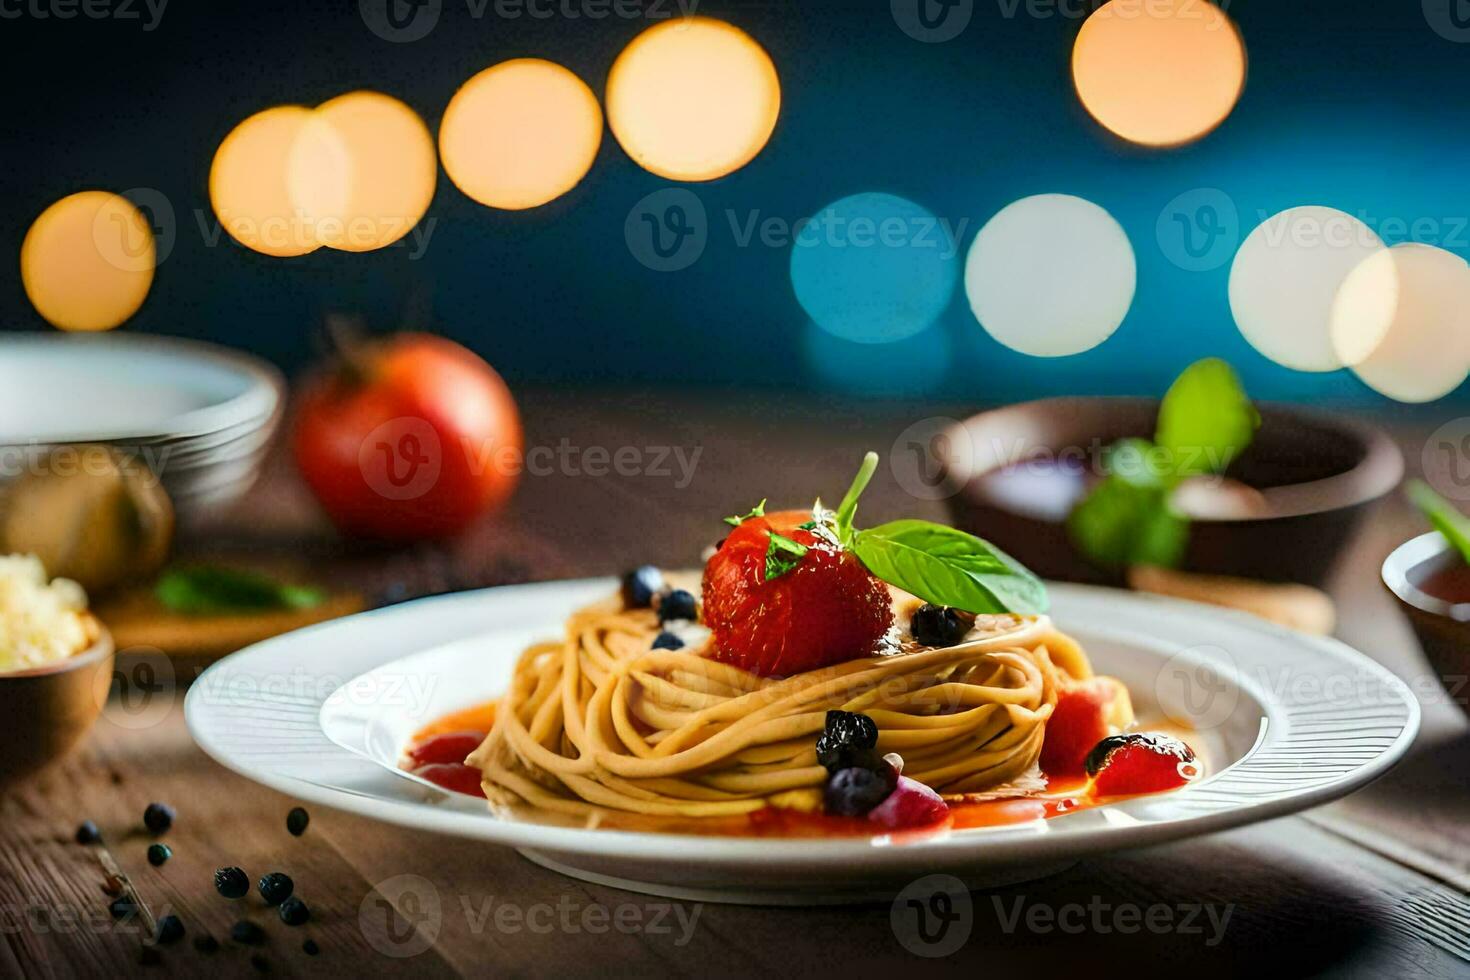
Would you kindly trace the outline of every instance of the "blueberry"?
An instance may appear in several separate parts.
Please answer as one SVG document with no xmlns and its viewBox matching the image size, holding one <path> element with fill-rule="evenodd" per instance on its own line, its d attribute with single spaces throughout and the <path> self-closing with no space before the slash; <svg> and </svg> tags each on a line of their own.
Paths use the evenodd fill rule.
<svg viewBox="0 0 1470 980">
<path fill-rule="evenodd" d="M 231 899 L 237 899 L 246 895 L 250 887 L 249 879 L 245 872 L 239 867 L 224 867 L 216 870 L 214 874 L 214 884 L 217 891 L 224 897 Z"/>
<path fill-rule="evenodd" d="M 79 825 L 75 833 L 75 839 L 77 843 L 85 845 L 98 842 L 101 838 L 100 830 L 92 820 L 86 820 Z"/>
<path fill-rule="evenodd" d="M 165 915 L 157 921 L 157 926 L 155 934 L 155 941 L 160 944 L 167 945 L 176 942 L 184 936 L 185 929 L 181 920 L 176 915 Z"/>
<path fill-rule="evenodd" d="M 658 650 L 677 650 L 682 648 L 686 645 L 679 637 L 672 633 L 668 632 L 661 632 L 652 643 L 651 649 Z"/>
<path fill-rule="evenodd" d="M 309 814 L 303 807 L 294 807 L 287 815 L 286 824 L 288 831 L 294 836 L 300 837 L 307 828 L 309 821 Z"/>
<path fill-rule="evenodd" d="M 143 819 L 145 825 L 149 831 L 155 834 L 161 834 L 167 832 L 171 827 L 176 816 L 174 808 L 166 804 L 154 802 L 149 804 L 145 810 Z"/>
<path fill-rule="evenodd" d="M 879 731 L 873 720 L 863 714 L 833 710 L 827 713 L 824 734 L 817 739 L 816 749 L 818 761 L 831 773 L 857 766 L 876 769 L 881 761 L 875 750 Z"/>
<path fill-rule="evenodd" d="M 892 768 L 886 766 L 880 770 L 854 767 L 840 770 L 831 776 L 825 789 L 824 800 L 827 812 L 832 815 L 857 817 L 865 815 L 885 799 L 893 790 L 897 782 L 897 774 Z"/>
<path fill-rule="evenodd" d="M 154 843 L 149 846 L 147 850 L 147 859 L 150 864 L 156 867 L 163 865 L 172 855 L 172 851 L 166 844 L 158 843 Z"/>
<path fill-rule="evenodd" d="M 944 607 L 926 603 L 913 614 L 911 621 L 911 632 L 916 642 L 929 647 L 948 647 L 959 643 L 973 626 L 973 621 L 951 607 Z"/>
<path fill-rule="evenodd" d="M 256 945 L 264 941 L 266 936 L 262 927 L 250 920 L 242 920 L 237 922 L 231 927 L 230 936 L 234 942 L 245 945 Z"/>
<path fill-rule="evenodd" d="M 307 922 L 311 916 L 308 906 L 298 896 L 292 896 L 285 899 L 281 904 L 278 911 L 279 916 L 284 923 L 291 926 L 298 926 Z"/>
<path fill-rule="evenodd" d="M 698 607 L 695 597 L 687 590 L 678 589 L 670 592 L 662 597 L 658 607 L 659 622 L 664 623 L 675 620 L 683 620 L 694 621 L 698 616 Z"/>
<path fill-rule="evenodd" d="M 195 937 L 192 944 L 195 950 L 203 954 L 212 954 L 218 951 L 220 947 L 219 942 L 211 935 L 207 934 Z"/>
<path fill-rule="evenodd" d="M 309 956 L 315 956 L 319 954 L 320 948 L 318 944 L 312 939 L 308 938 L 303 942 L 302 947 L 303 951 Z"/>
<path fill-rule="evenodd" d="M 138 913 L 138 907 L 131 896 L 125 895 L 116 899 L 109 904 L 109 911 L 113 918 L 119 920 L 130 919 Z"/>
<path fill-rule="evenodd" d="M 294 883 L 288 875 L 278 872 L 265 874 L 258 882 L 259 893 L 268 905 L 278 905 L 291 896 L 294 888 Z"/>
<path fill-rule="evenodd" d="M 663 576 L 659 569 L 650 565 L 644 565 L 625 574 L 621 583 L 621 594 L 625 609 L 648 608 L 652 603 L 653 597 L 664 588 Z"/>
</svg>

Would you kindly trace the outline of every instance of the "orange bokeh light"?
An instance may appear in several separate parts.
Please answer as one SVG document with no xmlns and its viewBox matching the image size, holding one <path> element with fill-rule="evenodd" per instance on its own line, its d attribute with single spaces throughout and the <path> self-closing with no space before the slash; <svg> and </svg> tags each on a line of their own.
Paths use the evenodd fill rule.
<svg viewBox="0 0 1470 980">
<path fill-rule="evenodd" d="M 668 21 L 644 31 L 619 55 L 608 76 L 606 95 L 609 124 L 622 147 L 636 163 L 659 176 L 680 181 L 709 181 L 745 167 L 765 147 L 775 128 L 781 105 L 780 83 L 774 65 L 765 50 L 748 35 L 727 23 L 702 16 Z"/>
<path fill-rule="evenodd" d="M 1117 135 L 1134 143 L 1161 147 L 1179 145 L 1199 139 L 1221 124 L 1237 103 L 1245 83 L 1246 57 L 1243 41 L 1229 16 L 1207 0 L 1111 0 L 1088 18 L 1079 32 L 1071 59 L 1074 81 L 1082 104 L 1097 121 Z"/>
<path fill-rule="evenodd" d="M 502 62 L 475 75 L 458 90 L 446 108 L 439 134 L 439 149 L 447 175 L 460 190 L 483 205 L 506 210 L 521 210 L 541 206 L 573 189 L 590 170 L 601 144 L 603 112 L 590 88 L 570 70 L 549 61 L 528 58 Z"/>
<path fill-rule="evenodd" d="M 306 217 L 293 198 L 288 177 L 288 162 L 297 140 L 312 117 L 312 110 L 301 106 L 281 106 L 257 112 L 237 125 L 216 150 L 209 177 L 210 202 L 225 231 L 246 247 L 268 255 L 284 257 L 307 254 L 320 246 Z"/>
<path fill-rule="evenodd" d="M 156 248 L 152 230 L 141 212 L 123 196 L 94 189 L 70 195 L 49 206 L 34 222 L 23 241 L 20 260 L 22 280 L 27 296 L 42 317 L 59 328 L 76 331 L 102 331 L 118 326 L 138 310 L 150 290 L 156 263 Z"/>
</svg>

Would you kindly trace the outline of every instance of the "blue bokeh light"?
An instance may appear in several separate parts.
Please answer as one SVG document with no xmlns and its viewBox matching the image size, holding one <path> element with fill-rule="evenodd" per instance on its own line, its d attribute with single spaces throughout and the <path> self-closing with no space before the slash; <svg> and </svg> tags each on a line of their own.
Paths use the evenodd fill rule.
<svg viewBox="0 0 1470 980">
<path fill-rule="evenodd" d="M 918 334 L 933 324 L 951 303 L 957 283 L 958 248 L 948 224 L 916 203 L 891 194 L 867 192 L 840 199 L 817 212 L 794 234 L 790 274 L 798 302 L 817 325 L 839 338 L 859 344 L 887 344 Z"/>
</svg>

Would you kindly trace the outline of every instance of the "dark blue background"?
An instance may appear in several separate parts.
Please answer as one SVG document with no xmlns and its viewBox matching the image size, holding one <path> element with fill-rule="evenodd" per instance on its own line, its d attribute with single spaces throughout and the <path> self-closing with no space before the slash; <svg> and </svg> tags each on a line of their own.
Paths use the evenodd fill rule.
<svg viewBox="0 0 1470 980">
<path fill-rule="evenodd" d="M 445 0 L 438 27 L 417 43 L 391 44 L 367 30 L 355 0 L 283 4 L 172 0 L 152 33 L 135 20 L 0 19 L 0 76 L 7 106 L 0 144 L 0 231 L 11 273 L 0 279 L 0 324 L 44 330 L 18 283 L 16 255 L 28 224 L 51 201 L 81 188 L 156 188 L 176 210 L 177 240 L 142 311 L 123 329 L 209 338 L 251 349 L 293 369 L 312 356 L 311 334 L 327 310 L 359 311 L 377 328 L 426 323 L 480 351 L 513 382 L 732 384 L 792 388 L 868 387 L 989 401 L 1063 392 L 1157 392 L 1190 360 L 1213 353 L 1231 359 L 1260 398 L 1382 401 L 1347 374 L 1303 375 L 1270 365 L 1235 332 L 1226 298 L 1228 260 L 1210 271 L 1188 272 L 1169 260 L 1155 227 L 1167 204 L 1194 188 L 1221 188 L 1238 208 L 1243 235 L 1266 214 L 1305 202 L 1338 206 L 1401 241 L 1383 222 L 1427 220 L 1428 240 L 1470 254 L 1465 150 L 1470 140 L 1470 44 L 1453 42 L 1430 27 L 1449 1 L 1358 0 L 1238 0 L 1228 5 L 1250 52 L 1248 88 L 1231 118 L 1201 144 L 1154 153 L 1125 147 L 1090 121 L 1072 91 L 1067 65 L 1078 17 L 1004 15 L 1012 0 L 975 0 L 971 25 L 951 42 L 924 45 L 899 30 L 886 0 L 851 2 L 701 2 L 698 11 L 733 21 L 769 50 L 783 79 L 784 108 L 773 141 L 751 166 L 719 182 L 692 186 L 710 213 L 709 246 L 695 266 L 667 275 L 644 268 L 624 244 L 624 222 L 634 204 L 667 183 L 631 164 L 609 133 L 590 176 L 570 195 L 531 213 L 494 212 L 468 200 L 440 173 L 427 254 L 413 262 L 406 246 L 360 256 L 328 251 L 286 260 L 256 255 L 226 238 L 210 248 L 199 223 L 213 224 L 205 184 L 214 147 L 244 116 L 274 103 L 316 103 L 354 88 L 371 87 L 404 99 L 435 129 L 457 85 L 505 57 L 542 56 L 568 65 L 601 94 L 609 64 L 648 20 L 564 18 L 474 19 L 465 0 Z M 871 189 L 900 194 L 967 228 L 961 249 L 990 215 L 1015 198 L 1039 192 L 1073 192 L 1107 207 L 1127 229 L 1139 258 L 1138 295 L 1122 329 L 1094 352 L 1060 360 L 1035 360 L 1001 349 L 976 325 L 960 290 L 940 325 L 945 338 L 919 337 L 900 352 L 816 343 L 828 370 L 813 366 L 808 325 L 789 284 L 787 250 L 736 244 L 725 212 L 797 220 L 846 195 Z"/>
</svg>

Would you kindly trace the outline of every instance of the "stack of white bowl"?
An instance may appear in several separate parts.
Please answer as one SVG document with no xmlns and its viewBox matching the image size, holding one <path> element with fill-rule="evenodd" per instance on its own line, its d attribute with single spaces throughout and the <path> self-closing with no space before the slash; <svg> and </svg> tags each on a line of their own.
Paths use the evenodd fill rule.
<svg viewBox="0 0 1470 980">
<path fill-rule="evenodd" d="M 285 387 L 280 371 L 256 357 L 203 342 L 136 334 L 0 334 L 0 481 L 19 475 L 19 470 L 44 457 L 49 446 L 108 443 L 134 455 L 157 473 L 182 522 L 191 523 L 240 499 L 256 480 L 282 413 Z"/>
</svg>

